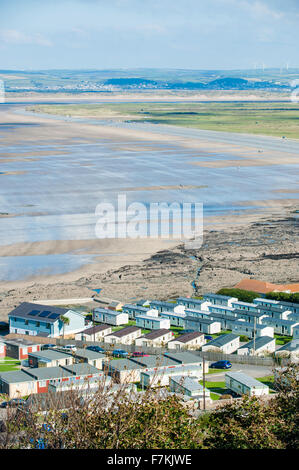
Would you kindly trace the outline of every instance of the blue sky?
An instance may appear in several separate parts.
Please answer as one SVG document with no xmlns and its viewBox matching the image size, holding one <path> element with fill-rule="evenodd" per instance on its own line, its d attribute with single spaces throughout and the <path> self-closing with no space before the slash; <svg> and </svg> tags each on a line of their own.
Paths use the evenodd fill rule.
<svg viewBox="0 0 299 470">
<path fill-rule="evenodd" d="M 147 67 L 209 69 L 253 68 L 256 63 L 259 67 L 263 62 L 266 67 L 299 66 L 298 46 L 299 42 L 299 0 L 45 0 L 0 0 L 0 68 L 17 69 L 76 68 L 94 68 L 98 69 Z"/>
</svg>

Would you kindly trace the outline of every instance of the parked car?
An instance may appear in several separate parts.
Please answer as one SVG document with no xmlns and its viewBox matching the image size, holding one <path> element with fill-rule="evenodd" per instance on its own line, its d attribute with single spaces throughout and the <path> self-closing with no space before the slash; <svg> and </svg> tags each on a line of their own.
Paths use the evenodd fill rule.
<svg viewBox="0 0 299 470">
<path fill-rule="evenodd" d="M 13 407 L 21 406 L 25 404 L 25 400 L 23 399 L 18 399 L 16 398 L 9 401 L 5 401 L 0 404 L 1 409 L 2 408 Z"/>
<path fill-rule="evenodd" d="M 113 357 L 124 357 L 122 358 L 128 357 L 129 353 L 127 351 L 119 349 L 114 349 L 112 353 Z"/>
<path fill-rule="evenodd" d="M 143 353 L 145 352 L 141 352 L 135 351 L 137 352 L 133 352 L 131 355 L 131 357 L 149 357 L 149 354 Z"/>
<path fill-rule="evenodd" d="M 207 340 L 211 340 L 214 338 L 210 335 L 206 335 L 203 337 Z"/>
<path fill-rule="evenodd" d="M 56 344 L 45 344 L 41 346 L 41 350 L 45 350 L 55 348 L 57 348 Z"/>
<path fill-rule="evenodd" d="M 68 344 L 64 346 L 60 349 L 62 349 L 66 351 L 76 351 L 77 349 L 77 347 L 76 346 L 71 344 Z"/>
<path fill-rule="evenodd" d="M 0 330 L 8 330 L 9 326 L 8 323 L 1 321 L 0 324 Z"/>
<path fill-rule="evenodd" d="M 88 350 L 89 350 L 100 353 L 105 352 L 105 349 L 102 348 L 98 346 L 89 346 L 85 348 Z"/>
<path fill-rule="evenodd" d="M 211 364 L 210 367 L 210 368 L 225 369 L 229 369 L 233 366 L 232 365 L 228 360 L 221 360 Z"/>
</svg>

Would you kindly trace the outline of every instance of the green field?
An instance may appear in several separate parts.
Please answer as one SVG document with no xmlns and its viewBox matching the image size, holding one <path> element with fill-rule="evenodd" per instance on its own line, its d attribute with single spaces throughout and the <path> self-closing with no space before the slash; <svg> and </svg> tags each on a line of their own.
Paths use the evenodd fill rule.
<svg viewBox="0 0 299 470">
<path fill-rule="evenodd" d="M 19 369 L 20 363 L 21 362 L 13 358 L 8 357 L 4 357 L 6 358 L 0 359 L 0 372 L 5 372 Z"/>
<path fill-rule="evenodd" d="M 94 104 L 62 105 L 42 105 L 26 108 L 31 111 L 77 117 L 114 118 L 123 120 L 148 122 L 158 124 L 164 124 L 211 130 L 274 136 L 278 137 L 299 138 L 299 105 L 289 101 L 284 102 L 222 102 L 196 103 L 192 102 L 184 103 L 116 103 Z"/>
</svg>

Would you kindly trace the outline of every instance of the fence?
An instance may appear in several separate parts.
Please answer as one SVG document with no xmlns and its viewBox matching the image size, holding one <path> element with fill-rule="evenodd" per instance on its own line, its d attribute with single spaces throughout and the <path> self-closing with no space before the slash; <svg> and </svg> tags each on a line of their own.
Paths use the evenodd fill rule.
<svg viewBox="0 0 299 470">
<path fill-rule="evenodd" d="M 131 353 L 137 350 L 145 353 L 146 354 L 154 355 L 163 354 L 167 352 L 172 353 L 185 351 L 184 349 L 178 350 L 170 350 L 165 347 L 154 347 L 144 346 L 136 347 L 135 345 L 115 344 L 110 344 L 98 341 L 85 341 L 56 338 L 46 338 L 38 336 L 31 336 L 12 333 L 6 336 L 6 339 L 24 338 L 25 339 L 42 344 L 45 344 L 50 342 L 59 346 L 63 346 L 67 344 L 72 344 L 78 348 L 84 348 L 88 346 L 98 346 L 102 348 L 106 351 L 110 351 L 115 348 L 124 350 Z M 189 350 L 185 349 L 204 358 L 210 362 L 215 362 L 221 360 L 227 360 L 233 363 L 246 364 L 251 365 L 271 367 L 278 366 L 286 366 L 290 363 L 290 359 L 286 358 L 272 357 L 246 356 L 234 354 L 226 354 L 218 352 L 209 351 Z"/>
</svg>

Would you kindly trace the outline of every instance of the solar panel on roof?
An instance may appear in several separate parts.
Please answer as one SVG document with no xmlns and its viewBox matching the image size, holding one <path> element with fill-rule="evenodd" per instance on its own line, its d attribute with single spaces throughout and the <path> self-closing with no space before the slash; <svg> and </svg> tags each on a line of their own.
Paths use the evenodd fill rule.
<svg viewBox="0 0 299 470">
<path fill-rule="evenodd" d="M 60 314 L 52 313 L 49 317 L 49 318 L 54 319 L 56 319 L 60 317 Z"/>
<path fill-rule="evenodd" d="M 46 317 L 50 315 L 52 313 L 49 311 L 42 311 L 39 316 L 42 317 Z"/>
<path fill-rule="evenodd" d="M 38 314 L 39 312 L 39 310 L 32 310 L 32 311 L 27 314 L 33 316 L 34 316 Z"/>
</svg>

